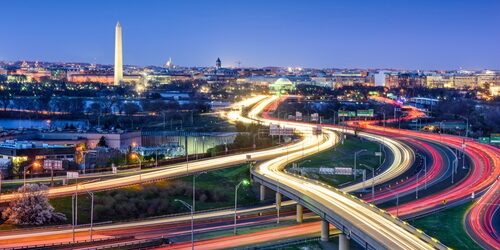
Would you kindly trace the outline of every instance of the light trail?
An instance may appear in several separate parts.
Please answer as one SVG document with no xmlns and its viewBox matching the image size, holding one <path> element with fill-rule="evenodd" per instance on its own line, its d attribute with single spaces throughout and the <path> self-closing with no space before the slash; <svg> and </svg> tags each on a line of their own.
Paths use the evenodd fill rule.
<svg viewBox="0 0 500 250">
<path fill-rule="evenodd" d="M 253 174 L 272 182 L 276 182 L 280 185 L 288 188 L 323 205 L 328 210 L 322 212 L 337 215 L 355 225 L 357 230 L 361 231 L 384 246 L 390 249 L 423 249 L 446 248 L 435 240 L 430 242 L 421 238 L 427 236 L 421 236 L 409 231 L 402 226 L 384 216 L 385 212 L 375 209 L 358 199 L 350 196 L 345 192 L 338 191 L 331 188 L 327 185 L 314 182 L 306 178 L 300 178 L 283 172 L 285 166 L 289 163 L 302 158 L 307 155 L 327 149 L 340 140 L 332 130 L 325 129 L 322 140 L 316 136 L 311 136 L 307 138 L 319 140 L 313 143 L 318 143 L 318 148 L 310 147 L 301 152 L 296 152 L 267 161 L 259 165 L 253 170 Z M 310 125 L 299 123 L 278 121 L 274 120 L 270 121 L 262 117 L 261 121 L 268 124 L 272 122 L 276 122 L 283 126 L 294 128 L 298 130 L 307 131 L 314 129 L 315 125 Z M 249 118 L 257 118 L 257 114 L 270 104 L 276 100 L 276 97 L 270 97 L 256 105 L 253 110 L 249 113 Z M 437 244 L 430 244 L 432 242 Z"/>
</svg>

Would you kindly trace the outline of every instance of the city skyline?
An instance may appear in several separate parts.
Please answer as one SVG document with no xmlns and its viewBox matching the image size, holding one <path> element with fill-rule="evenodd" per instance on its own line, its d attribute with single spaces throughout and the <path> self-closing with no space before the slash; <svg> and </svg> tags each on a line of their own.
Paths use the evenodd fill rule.
<svg viewBox="0 0 500 250">
<path fill-rule="evenodd" d="M 166 3 L 151 1 L 146 4 L 128 3 L 120 5 L 112 1 L 100 4 L 89 0 L 84 3 L 66 3 L 55 7 L 56 1 L 5 3 L 7 8 L 24 8 L 27 16 L 22 19 L 16 19 L 8 14 L 0 18 L 9 27 L 17 27 L 0 44 L 0 61 L 22 61 L 83 62 L 105 64 L 113 64 L 113 26 L 119 20 L 124 27 L 123 40 L 123 53 L 126 65 L 162 65 L 171 57 L 176 64 L 183 66 L 211 66 L 217 57 L 222 58 L 223 66 L 236 66 L 240 61 L 242 67 L 288 66 L 314 68 L 381 68 L 435 70 L 470 69 L 500 69 L 500 49 L 497 45 L 500 41 L 500 34 L 491 31 L 500 18 L 493 14 L 499 3 L 492 1 L 481 1 L 472 3 L 443 1 L 439 3 L 423 2 L 416 4 L 380 3 L 376 4 L 362 1 L 351 3 L 329 3 L 319 2 L 312 6 L 297 2 L 287 4 L 276 2 L 263 5 L 259 3 L 236 3 L 226 4 L 217 1 L 210 4 L 199 2 L 177 3 Z M 132 10 L 139 12 L 147 11 L 149 19 L 145 20 L 128 15 Z M 60 12 L 58 8 L 80 10 L 76 14 L 70 11 Z M 118 5 L 110 12 L 107 6 Z M 460 13 L 467 13 L 467 18 L 460 17 Z M 79 13 L 88 13 L 86 19 Z"/>
</svg>

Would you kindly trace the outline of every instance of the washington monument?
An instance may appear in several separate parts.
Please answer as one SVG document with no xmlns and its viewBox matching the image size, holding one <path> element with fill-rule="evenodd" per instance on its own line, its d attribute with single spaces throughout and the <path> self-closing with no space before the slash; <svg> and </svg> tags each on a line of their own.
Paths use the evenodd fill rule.
<svg viewBox="0 0 500 250">
<path fill-rule="evenodd" d="M 122 47 L 122 31 L 121 26 L 119 22 L 117 22 L 115 30 L 115 52 L 114 73 L 114 84 L 117 85 L 123 80 L 123 68 Z"/>
</svg>

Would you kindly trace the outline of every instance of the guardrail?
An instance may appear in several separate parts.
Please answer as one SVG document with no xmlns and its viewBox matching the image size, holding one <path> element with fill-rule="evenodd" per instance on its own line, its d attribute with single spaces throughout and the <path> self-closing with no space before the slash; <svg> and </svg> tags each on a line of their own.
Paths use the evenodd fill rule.
<svg viewBox="0 0 500 250">
<path fill-rule="evenodd" d="M 375 240 L 368 241 L 361 230 L 354 230 L 357 228 L 349 222 L 337 216 L 332 216 L 328 214 L 328 208 L 318 203 L 311 199 L 305 199 L 303 194 L 285 186 L 281 185 L 280 184 L 279 189 L 281 193 L 303 205 L 313 212 L 319 215 L 324 219 L 328 221 L 351 238 L 359 243 L 367 249 L 377 249 L 384 248 L 384 246 Z M 436 249 L 449 249 L 449 248 L 434 238 L 424 233 L 423 231 L 412 226 L 405 221 L 400 220 L 399 218 L 389 213 L 385 210 L 378 208 L 374 205 L 338 189 L 324 183 L 318 181 L 314 181 L 299 175 L 293 174 L 289 174 L 295 177 L 321 186 L 346 197 L 363 205 L 367 208 L 377 213 L 406 230 Z M 276 191 L 279 184 L 274 180 L 265 180 L 268 178 L 262 177 L 255 171 L 255 167 L 251 168 L 252 179 L 255 181 L 267 186 Z"/>
<path fill-rule="evenodd" d="M 63 242 L 48 244 L 43 244 L 31 245 L 19 247 L 10 248 L 6 248 L 4 249 L 19 250 L 23 250 L 34 249 L 41 250 L 48 249 L 46 250 L 53 249 L 73 247 L 82 247 L 89 246 L 95 244 L 110 242 L 110 243 L 118 241 L 133 239 L 135 238 L 132 236 L 120 236 L 118 237 L 112 237 L 92 240 L 75 241 Z"/>
</svg>

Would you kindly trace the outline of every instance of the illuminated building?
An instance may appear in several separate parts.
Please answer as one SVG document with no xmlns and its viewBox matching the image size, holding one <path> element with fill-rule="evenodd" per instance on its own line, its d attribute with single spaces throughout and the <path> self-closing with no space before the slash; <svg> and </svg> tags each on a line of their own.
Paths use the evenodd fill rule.
<svg viewBox="0 0 500 250">
<path fill-rule="evenodd" d="M 472 74 L 461 74 L 459 75 L 454 75 L 453 78 L 453 87 L 457 89 L 463 89 L 474 88 L 478 87 L 477 80 L 477 76 Z"/>
<path fill-rule="evenodd" d="M 165 64 L 165 68 L 170 68 L 168 69 L 173 68 L 176 66 L 173 64 L 173 62 L 171 58 L 170 57 L 169 59 Z"/>
<path fill-rule="evenodd" d="M 498 72 L 488 70 L 477 74 L 477 80 L 478 86 L 483 87 L 485 87 L 500 86 L 500 73 Z"/>
<path fill-rule="evenodd" d="M 337 88 L 345 86 L 374 86 L 375 84 L 375 80 L 373 75 L 370 75 L 366 72 L 341 72 L 339 73 L 333 73 L 332 75 L 332 79 L 334 87 Z"/>
<path fill-rule="evenodd" d="M 269 85 L 269 91 L 274 94 L 277 95 L 286 94 L 296 90 L 296 88 L 294 84 L 287 78 L 279 78 L 279 79 L 274 82 L 274 83 Z"/>
<path fill-rule="evenodd" d="M 409 88 L 422 87 L 426 85 L 426 79 L 425 75 L 417 73 L 389 73 L 386 75 L 385 82 L 385 86 L 389 88 Z"/>
<path fill-rule="evenodd" d="M 119 21 L 116 25 L 115 30 L 115 53 L 114 74 L 114 84 L 117 85 L 123 80 L 123 68 L 122 47 L 122 30 Z"/>
<path fill-rule="evenodd" d="M 25 141 L 7 140 L 0 144 L 0 159 L 5 159 L 10 161 L 14 170 L 14 174 L 20 170 L 19 167 L 22 165 L 36 161 L 42 161 L 45 159 L 49 159 L 70 161 L 74 161 L 75 157 L 75 146 L 53 145 L 45 144 L 33 142 Z"/>
<path fill-rule="evenodd" d="M 427 75 L 426 78 L 426 86 L 429 88 L 452 88 L 453 86 L 453 81 L 452 77 L 445 75 Z"/>
<path fill-rule="evenodd" d="M 76 74 L 68 74 L 68 81 L 76 83 L 93 82 L 95 82 L 107 84 L 114 84 L 114 76 L 110 74 L 106 74 L 86 73 L 80 73 Z"/>
</svg>

